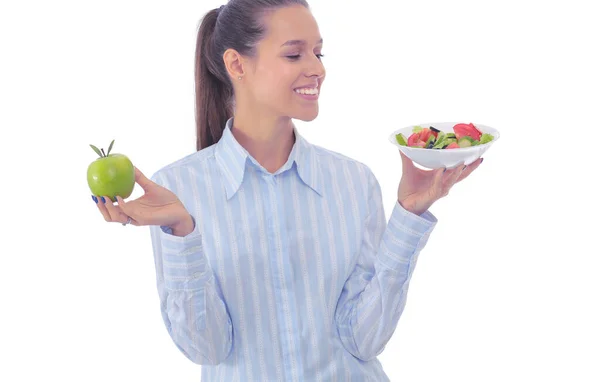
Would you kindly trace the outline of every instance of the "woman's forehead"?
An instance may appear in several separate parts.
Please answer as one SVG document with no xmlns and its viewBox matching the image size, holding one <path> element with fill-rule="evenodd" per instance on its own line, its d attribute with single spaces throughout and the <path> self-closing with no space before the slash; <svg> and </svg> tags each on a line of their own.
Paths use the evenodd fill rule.
<svg viewBox="0 0 600 382">
<path fill-rule="evenodd" d="M 312 46 L 322 41 L 317 23 L 312 14 L 306 7 L 296 5 L 279 9 L 266 15 L 264 20 L 266 29 L 265 44 L 277 49 L 287 46 L 308 44 Z"/>
</svg>

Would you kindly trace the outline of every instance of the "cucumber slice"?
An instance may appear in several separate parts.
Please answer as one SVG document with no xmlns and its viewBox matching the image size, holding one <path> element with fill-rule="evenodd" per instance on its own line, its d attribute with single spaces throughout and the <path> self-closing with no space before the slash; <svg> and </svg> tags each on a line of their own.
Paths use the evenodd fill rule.
<svg viewBox="0 0 600 382">
<path fill-rule="evenodd" d="M 472 146 L 472 144 L 474 141 L 474 139 L 468 136 L 465 136 L 458 140 L 458 144 L 461 148 L 468 147 Z"/>
<path fill-rule="evenodd" d="M 442 132 L 441 132 L 437 134 L 439 135 L 438 136 L 433 147 L 434 149 L 437 148 L 442 148 L 445 142 L 446 138 L 446 134 Z"/>
<path fill-rule="evenodd" d="M 443 145 L 446 146 L 457 142 L 457 139 L 455 138 L 450 138 L 446 137 L 443 142 Z"/>
<path fill-rule="evenodd" d="M 420 126 L 414 126 L 412 132 L 415 133 L 419 133 L 422 129 L 422 127 Z"/>
<path fill-rule="evenodd" d="M 432 126 L 428 127 L 431 128 L 429 129 L 437 133 L 440 133 L 441 131 L 437 129 Z"/>
<path fill-rule="evenodd" d="M 399 133 L 396 135 L 396 139 L 399 144 L 403 146 L 408 146 L 406 138 L 402 133 Z"/>
<path fill-rule="evenodd" d="M 430 143 L 434 143 L 435 139 L 435 136 L 432 134 L 431 134 L 425 143 L 427 148 L 430 144 Z"/>
<path fill-rule="evenodd" d="M 455 133 L 447 133 L 446 137 L 449 138 L 456 138 L 456 137 Z"/>
</svg>

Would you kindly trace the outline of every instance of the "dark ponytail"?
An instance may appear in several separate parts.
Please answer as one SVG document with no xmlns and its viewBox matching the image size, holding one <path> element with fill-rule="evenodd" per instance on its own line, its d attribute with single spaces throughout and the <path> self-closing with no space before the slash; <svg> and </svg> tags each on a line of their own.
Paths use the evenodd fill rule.
<svg viewBox="0 0 600 382">
<path fill-rule="evenodd" d="M 263 38 L 265 33 L 265 28 L 262 22 L 262 16 L 268 11 L 291 5 L 300 5 L 310 8 L 305 0 L 230 0 L 226 5 L 210 11 L 202 18 L 197 37 L 195 59 L 195 89 L 196 147 L 197 151 L 210 146 L 220 139 L 227 120 L 233 116 L 234 93 L 232 83 L 223 61 L 223 53 L 230 48 L 235 49 L 239 54 L 250 57 L 255 56 L 255 47 L 259 40 Z"/>
<path fill-rule="evenodd" d="M 217 8 L 208 12 L 204 17 L 200 26 L 196 46 L 195 81 L 197 138 L 196 147 L 198 151 L 215 143 L 220 139 L 224 125 L 231 114 L 231 107 L 230 103 L 233 91 L 229 78 L 223 77 L 215 59 L 214 34 L 219 12 Z"/>
</svg>

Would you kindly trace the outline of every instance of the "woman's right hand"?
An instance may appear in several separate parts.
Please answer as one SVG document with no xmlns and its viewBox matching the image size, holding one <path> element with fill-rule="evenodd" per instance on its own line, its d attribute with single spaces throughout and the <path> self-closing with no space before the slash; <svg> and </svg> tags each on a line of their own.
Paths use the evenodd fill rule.
<svg viewBox="0 0 600 382">
<path fill-rule="evenodd" d="M 126 223 L 129 217 L 131 217 L 131 224 L 136 226 L 157 225 L 172 227 L 185 220 L 189 214 L 185 207 L 174 193 L 150 180 L 138 169 L 134 165 L 135 173 L 135 182 L 141 186 L 145 193 L 140 198 L 126 202 L 119 196 L 117 196 L 117 205 L 114 204 L 108 196 L 104 196 L 105 202 L 103 203 L 100 196 L 96 196 L 98 200 L 97 206 L 104 218 L 108 222 L 113 222 Z"/>
</svg>

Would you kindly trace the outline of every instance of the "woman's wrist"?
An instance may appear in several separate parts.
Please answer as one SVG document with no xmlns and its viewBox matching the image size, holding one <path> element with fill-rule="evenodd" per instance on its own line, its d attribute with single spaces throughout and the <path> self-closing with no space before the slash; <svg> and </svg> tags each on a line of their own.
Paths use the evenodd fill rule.
<svg viewBox="0 0 600 382">
<path fill-rule="evenodd" d="M 186 212 L 186 216 L 181 220 L 176 223 L 170 227 L 172 230 L 172 234 L 176 236 L 182 237 L 186 236 L 191 233 L 194 229 L 194 222 L 190 214 Z"/>
<path fill-rule="evenodd" d="M 415 203 L 407 203 L 407 201 L 402 200 L 398 199 L 398 203 L 407 211 L 418 216 L 422 214 L 430 207 L 422 203 L 418 203 L 421 205 L 415 205 Z"/>
</svg>

